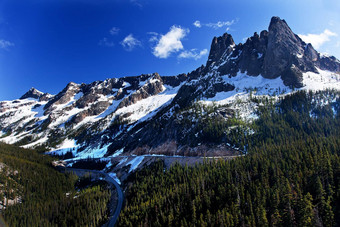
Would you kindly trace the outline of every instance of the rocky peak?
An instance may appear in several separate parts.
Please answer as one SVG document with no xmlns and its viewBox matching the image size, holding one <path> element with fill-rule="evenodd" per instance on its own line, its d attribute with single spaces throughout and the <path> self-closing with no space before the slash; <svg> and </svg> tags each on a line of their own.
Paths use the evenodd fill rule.
<svg viewBox="0 0 340 227">
<path fill-rule="evenodd" d="M 65 89 L 64 87 L 64 90 L 68 90 L 67 91 L 71 89 L 76 89 L 80 86 L 79 85 L 73 82 L 69 82 L 66 87 Z"/>
<path fill-rule="evenodd" d="M 54 105 L 64 104 L 70 101 L 72 97 L 80 91 L 81 85 L 77 84 L 73 82 L 71 82 L 67 84 L 67 85 L 61 92 L 56 95 L 46 104 L 44 108 L 45 110 L 49 109 L 49 111 L 45 112 L 46 115 L 46 113 L 51 111 L 50 107 Z"/>
<path fill-rule="evenodd" d="M 270 78 L 275 78 L 281 76 L 287 69 L 291 67 L 293 59 L 292 60 L 292 55 L 301 55 L 304 51 L 303 47 L 304 43 L 297 35 L 295 35 L 285 21 L 280 19 L 279 17 L 273 17 L 271 20 L 268 31 L 268 41 L 266 54 L 264 59 L 263 72 L 263 76 Z"/>
<path fill-rule="evenodd" d="M 226 33 L 222 36 L 217 38 L 215 36 L 212 42 L 208 61 L 204 72 L 207 73 L 217 66 L 216 70 L 221 75 L 225 75 L 236 76 L 238 72 L 246 73 L 251 76 L 257 76 L 261 74 L 263 77 L 271 79 L 281 77 L 286 86 L 302 87 L 302 74 L 309 71 L 318 73 L 317 68 L 338 72 L 340 69 L 340 63 L 333 57 L 322 56 L 313 48 L 311 44 L 307 44 L 301 40 L 301 38 L 293 32 L 286 22 L 278 17 L 273 17 L 268 27 L 268 31 L 264 30 L 259 34 L 255 32 L 253 36 L 248 38 L 246 42 L 242 44 L 235 45 L 231 35 Z"/>
<path fill-rule="evenodd" d="M 33 87 L 22 96 L 19 98 L 22 99 L 30 98 L 39 99 L 42 95 L 43 97 L 44 93 L 39 91 Z"/>
<path fill-rule="evenodd" d="M 232 52 L 233 48 L 235 45 L 235 43 L 231 35 L 227 33 L 226 33 L 219 37 L 214 37 L 212 42 L 208 60 L 207 63 L 207 67 L 209 67 L 213 62 L 217 62 L 222 56 L 223 54 L 227 55 Z"/>
<path fill-rule="evenodd" d="M 162 79 L 160 75 L 156 72 L 157 73 L 153 73 L 150 80 L 152 81 L 157 80 L 163 81 L 162 80 Z"/>
<path fill-rule="evenodd" d="M 284 19 L 281 20 L 280 17 L 275 16 L 274 15 L 271 19 L 268 29 L 269 32 L 275 30 L 282 28 L 288 29 L 290 30 L 289 26 L 288 25 Z"/>
<path fill-rule="evenodd" d="M 261 72 L 263 63 L 264 56 L 263 58 L 265 52 L 266 52 L 267 47 L 267 43 L 268 33 L 262 31 L 260 36 L 255 32 L 253 36 L 247 39 L 246 43 L 245 43 L 239 47 L 240 51 L 239 52 L 241 53 L 238 59 L 238 67 L 241 72 L 246 72 L 249 74 L 247 75 L 257 76 L 262 73 Z"/>
<path fill-rule="evenodd" d="M 175 76 L 161 76 L 157 73 L 130 77 L 115 78 L 84 84 L 69 83 L 61 92 L 54 96 L 42 93 L 33 88 L 20 98 L 35 98 L 48 103 L 25 100 L 19 100 L 0 102 L 0 130 L 16 138 L 21 143 L 37 145 L 39 141 L 48 141 L 42 142 L 43 146 L 54 147 L 65 139 L 75 139 L 80 147 L 75 154 L 79 157 L 85 153 L 97 155 L 97 146 L 111 143 L 107 155 L 123 148 L 132 153 L 136 150 L 147 146 L 146 153 L 163 143 L 174 140 L 176 144 L 185 144 L 197 135 L 191 133 L 197 117 L 191 113 L 194 102 L 201 100 L 227 99 L 237 103 L 213 112 L 217 115 L 232 116 L 238 112 L 237 107 L 239 100 L 242 106 L 246 104 L 242 99 L 237 99 L 240 92 L 248 92 L 250 88 L 259 88 L 258 94 L 271 94 L 271 83 L 261 78 L 248 78 L 244 74 L 255 77 L 261 75 L 267 78 L 274 78 L 281 77 L 285 85 L 290 85 L 296 87 L 302 87 L 302 73 L 310 71 L 318 72 L 317 68 L 335 72 L 340 72 L 340 63 L 336 58 L 319 54 L 311 44 L 304 43 L 289 27 L 286 22 L 278 17 L 273 17 L 268 29 L 249 37 L 245 43 L 235 44 L 231 35 L 226 33 L 219 37 L 213 37 L 207 65 L 203 65 L 188 74 L 182 74 Z"/>
</svg>

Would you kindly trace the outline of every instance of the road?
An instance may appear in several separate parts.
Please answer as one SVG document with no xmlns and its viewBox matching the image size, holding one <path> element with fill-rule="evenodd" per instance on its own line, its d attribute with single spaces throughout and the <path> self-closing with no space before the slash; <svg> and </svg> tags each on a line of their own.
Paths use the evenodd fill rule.
<svg viewBox="0 0 340 227">
<path fill-rule="evenodd" d="M 118 202 L 116 208 L 117 209 L 114 209 L 114 205 L 112 202 L 114 199 L 114 194 L 113 192 L 111 196 L 110 211 L 110 218 L 108 222 L 103 225 L 103 226 L 107 226 L 112 227 L 116 224 L 117 221 L 122 208 L 123 203 L 124 199 L 124 195 L 118 183 L 111 177 L 106 173 L 101 171 L 94 170 L 80 169 L 70 168 L 66 168 L 66 171 L 71 171 L 75 173 L 76 175 L 81 176 L 86 173 L 92 173 L 93 175 L 102 176 L 107 182 L 115 187 L 117 192 L 118 198 Z"/>
</svg>

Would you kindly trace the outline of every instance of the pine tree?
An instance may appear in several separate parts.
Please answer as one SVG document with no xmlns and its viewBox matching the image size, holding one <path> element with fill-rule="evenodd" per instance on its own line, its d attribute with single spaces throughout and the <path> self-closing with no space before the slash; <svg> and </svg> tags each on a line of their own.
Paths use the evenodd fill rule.
<svg viewBox="0 0 340 227">
<path fill-rule="evenodd" d="M 314 216 L 313 205 L 312 203 L 313 199 L 310 193 L 308 193 L 300 199 L 298 205 L 298 215 L 299 213 L 298 219 L 298 223 L 296 223 L 300 226 L 314 226 Z"/>
</svg>

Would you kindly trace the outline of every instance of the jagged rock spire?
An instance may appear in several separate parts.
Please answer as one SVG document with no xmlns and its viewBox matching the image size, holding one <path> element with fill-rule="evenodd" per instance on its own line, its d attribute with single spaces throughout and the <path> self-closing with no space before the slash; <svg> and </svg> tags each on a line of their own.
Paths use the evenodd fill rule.
<svg viewBox="0 0 340 227">
<path fill-rule="evenodd" d="M 238 71 L 245 72 L 249 75 L 254 76 L 262 75 L 263 77 L 271 79 L 281 77 L 285 85 L 296 87 L 302 87 L 302 73 L 310 71 L 317 73 L 317 68 L 324 69 L 336 72 L 340 71 L 340 62 L 333 57 L 328 57 L 322 56 L 313 48 L 311 44 L 307 44 L 297 35 L 293 32 L 286 22 L 278 17 L 272 17 L 267 31 L 262 31 L 259 36 L 256 32 L 251 38 L 250 36 L 245 43 L 236 45 L 235 44 L 231 35 L 226 33 L 220 37 L 214 37 L 211 46 L 209 57 L 207 64 L 206 71 L 211 70 L 211 65 L 215 66 L 220 74 L 225 75 L 235 76 Z"/>
<path fill-rule="evenodd" d="M 219 37 L 214 37 L 212 42 L 208 60 L 207 62 L 207 66 L 209 66 L 214 62 L 218 61 L 227 50 L 227 52 L 226 54 L 230 53 L 232 50 L 232 48 L 235 44 L 233 39 L 231 35 L 227 33 L 226 33 Z"/>
</svg>

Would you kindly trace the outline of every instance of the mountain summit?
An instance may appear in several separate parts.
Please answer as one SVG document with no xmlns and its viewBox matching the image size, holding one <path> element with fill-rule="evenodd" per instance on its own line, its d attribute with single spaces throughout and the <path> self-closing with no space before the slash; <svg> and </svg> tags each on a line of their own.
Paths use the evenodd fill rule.
<svg viewBox="0 0 340 227">
<path fill-rule="evenodd" d="M 1 141 L 27 147 L 39 147 L 57 154 L 64 154 L 70 151 L 75 158 L 117 156 L 124 154 L 138 155 L 143 154 L 196 155 L 232 155 L 244 149 L 231 144 L 230 134 L 235 122 L 248 122 L 256 119 L 258 107 L 262 104 L 256 100 L 266 97 L 275 100 L 298 89 L 313 90 L 323 90 L 329 88 L 340 89 L 340 62 L 334 57 L 323 56 L 316 51 L 311 44 L 306 44 L 290 28 L 286 22 L 278 17 L 273 17 L 267 30 L 248 38 L 245 43 L 235 44 L 231 34 L 226 33 L 219 37 L 213 38 L 207 64 L 189 73 L 172 76 L 162 76 L 157 73 L 131 77 L 113 78 L 88 84 L 69 83 L 62 91 L 55 95 L 40 92 L 33 88 L 17 100 L 0 102 L 0 133 Z"/>
<path fill-rule="evenodd" d="M 294 34 L 286 22 L 278 17 L 272 17 L 268 30 L 263 30 L 259 35 L 256 33 L 243 44 L 239 44 L 236 46 L 231 35 L 226 33 L 223 36 L 213 39 L 209 56 L 207 67 L 219 65 L 218 71 L 222 74 L 229 74 L 235 76 L 238 71 L 244 72 L 248 75 L 255 76 L 262 75 L 263 77 L 272 79 L 281 77 L 285 85 L 299 88 L 303 86 L 302 79 L 303 72 L 313 72 L 318 73 L 317 68 L 324 70 L 329 70 L 335 72 L 340 71 L 340 62 L 335 58 L 321 55 L 313 48 L 311 44 L 307 44 L 300 39 L 298 35 Z"/>
</svg>

